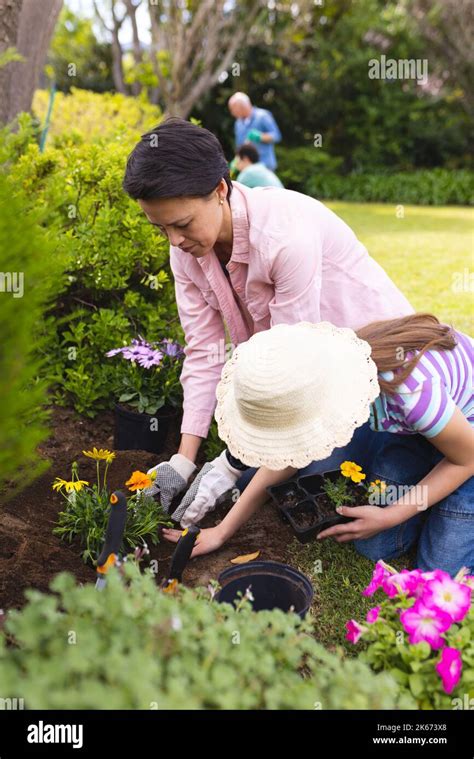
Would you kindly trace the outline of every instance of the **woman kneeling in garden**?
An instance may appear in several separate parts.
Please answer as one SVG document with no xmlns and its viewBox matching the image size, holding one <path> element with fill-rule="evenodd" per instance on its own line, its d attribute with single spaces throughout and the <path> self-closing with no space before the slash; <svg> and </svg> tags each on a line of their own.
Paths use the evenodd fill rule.
<svg viewBox="0 0 474 759">
<path fill-rule="evenodd" d="M 230 462 L 251 467 L 235 484 L 243 492 L 219 526 L 202 530 L 192 556 L 218 549 L 267 498 L 266 487 L 292 476 L 332 470 L 349 458 L 364 466 L 371 478 L 384 482 L 393 495 L 381 506 L 344 507 L 338 512 L 355 520 L 323 531 L 318 538 L 334 537 L 339 543 L 353 540 L 357 550 L 372 560 L 395 558 L 417 543 L 416 566 L 424 571 L 439 568 L 455 575 L 462 566 L 474 569 L 474 451 L 473 340 L 426 314 L 415 314 L 398 319 L 376 322 L 354 332 L 347 328 L 337 328 L 327 322 L 277 326 L 255 335 L 236 349 L 224 368 L 218 388 L 216 416 L 220 437 L 228 444 Z M 166 538 L 175 542 L 181 532 L 165 529 Z M 185 523 L 193 521 L 193 504 L 185 512 Z M 367 437 L 365 422 L 369 418 L 374 435 Z M 212 494 L 206 491 L 207 507 L 213 509 Z M 203 498 L 198 489 L 196 502 Z M 202 502 L 197 510 L 202 515 Z"/>
</svg>

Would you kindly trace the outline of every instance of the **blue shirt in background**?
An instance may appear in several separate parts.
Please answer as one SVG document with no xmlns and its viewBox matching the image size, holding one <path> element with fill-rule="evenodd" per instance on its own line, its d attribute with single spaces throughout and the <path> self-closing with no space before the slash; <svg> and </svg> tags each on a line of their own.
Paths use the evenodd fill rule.
<svg viewBox="0 0 474 759">
<path fill-rule="evenodd" d="M 236 119 L 234 127 L 236 145 L 237 149 L 245 142 L 247 142 L 247 136 L 251 129 L 255 129 L 262 132 L 271 134 L 274 142 L 280 142 L 282 138 L 281 133 L 272 114 L 267 110 L 253 106 L 250 117 L 246 119 Z M 259 153 L 260 161 L 269 169 L 274 170 L 277 165 L 273 143 L 258 142 L 254 143 Z"/>
</svg>

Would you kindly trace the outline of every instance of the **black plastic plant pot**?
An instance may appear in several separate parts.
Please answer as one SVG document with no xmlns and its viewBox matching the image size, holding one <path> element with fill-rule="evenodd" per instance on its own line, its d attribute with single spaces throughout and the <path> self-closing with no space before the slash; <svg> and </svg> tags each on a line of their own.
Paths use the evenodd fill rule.
<svg viewBox="0 0 474 759">
<path fill-rule="evenodd" d="M 218 578 L 218 582 L 222 586 L 216 596 L 217 602 L 236 605 L 240 599 L 239 590 L 244 595 L 248 588 L 253 596 L 252 604 L 254 611 L 269 610 L 278 608 L 286 612 L 292 608 L 301 618 L 305 616 L 311 604 L 314 592 L 313 587 L 308 577 L 288 565 L 269 561 L 254 561 L 231 567 L 223 571 Z"/>
<path fill-rule="evenodd" d="M 114 408 L 115 425 L 114 434 L 114 450 L 142 450 L 153 453 L 161 453 L 165 447 L 169 428 L 171 423 L 176 417 L 177 413 L 175 409 L 162 410 L 152 415 L 130 411 L 117 403 Z"/>
</svg>

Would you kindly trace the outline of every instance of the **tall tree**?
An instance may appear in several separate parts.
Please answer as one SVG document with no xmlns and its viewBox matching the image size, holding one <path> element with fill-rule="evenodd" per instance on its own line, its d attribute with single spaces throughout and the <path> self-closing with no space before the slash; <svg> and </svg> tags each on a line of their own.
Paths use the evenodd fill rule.
<svg viewBox="0 0 474 759">
<path fill-rule="evenodd" d="M 120 39 L 120 31 L 125 20 L 128 12 L 126 7 L 121 17 L 118 14 L 116 0 L 109 0 L 109 8 L 111 19 L 110 26 L 107 22 L 103 14 L 99 9 L 99 5 L 103 4 L 103 0 L 98 3 L 97 0 L 93 0 L 95 13 L 103 29 L 109 33 L 111 37 L 113 63 L 112 72 L 116 91 L 121 93 L 126 94 L 127 90 L 124 78 L 123 61 L 123 51 Z"/>
<path fill-rule="evenodd" d="M 45 62 L 49 45 L 62 5 L 63 0 L 0 0 L 0 55 L 10 48 L 14 48 L 22 56 L 22 60 L 11 61 L 0 69 L 0 122 L 11 122 L 19 112 L 30 110 L 34 91 L 37 86 L 42 68 Z"/>
<path fill-rule="evenodd" d="M 196 2 L 179 2 L 175 0 L 148 0 L 152 35 L 151 60 L 158 80 L 160 97 L 166 113 L 186 118 L 198 100 L 216 84 L 222 74 L 234 61 L 236 53 L 260 14 L 265 12 L 267 6 L 264 0 L 242 0 L 232 3 L 221 0 L 200 0 Z"/>
<path fill-rule="evenodd" d="M 419 32 L 426 42 L 429 55 L 430 68 L 433 61 L 437 75 L 454 86 L 460 86 L 463 92 L 462 104 L 469 116 L 474 116 L 474 92 L 473 88 L 474 74 L 474 6 L 471 0 L 444 0 L 437 2 L 430 0 L 411 0 L 410 9 L 417 24 Z"/>
</svg>

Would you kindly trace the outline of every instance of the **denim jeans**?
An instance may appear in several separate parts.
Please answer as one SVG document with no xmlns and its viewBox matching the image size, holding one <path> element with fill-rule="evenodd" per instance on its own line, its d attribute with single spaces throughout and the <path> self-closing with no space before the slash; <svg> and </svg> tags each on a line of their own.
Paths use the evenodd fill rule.
<svg viewBox="0 0 474 759">
<path fill-rule="evenodd" d="M 390 560 L 398 557 L 417 544 L 416 566 L 426 572 L 438 568 L 454 576 L 462 566 L 468 566 L 474 574 L 474 477 L 472 477 L 447 497 L 425 511 L 420 512 L 403 523 L 383 531 L 367 539 L 354 540 L 353 544 L 358 552 L 375 562 L 380 559 Z M 342 448 L 335 449 L 329 457 L 322 461 L 313 461 L 296 475 L 316 474 L 335 469 L 346 459 L 360 464 L 370 480 L 377 478 L 386 482 L 387 486 L 414 486 L 444 457 L 426 438 L 420 435 L 403 435 L 385 432 L 373 432 L 367 423 L 356 430 L 349 444 Z M 246 470 L 236 483 L 236 487 L 243 491 L 258 469 L 251 468 Z"/>
</svg>

